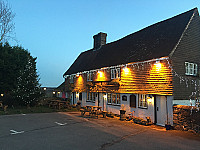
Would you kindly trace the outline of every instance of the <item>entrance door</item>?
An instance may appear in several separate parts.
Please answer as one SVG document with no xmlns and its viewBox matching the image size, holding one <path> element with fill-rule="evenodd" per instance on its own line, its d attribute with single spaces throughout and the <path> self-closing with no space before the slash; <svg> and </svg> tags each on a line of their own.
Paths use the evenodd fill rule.
<svg viewBox="0 0 200 150">
<path fill-rule="evenodd" d="M 155 112 L 156 110 L 157 125 L 162 125 L 163 127 L 166 123 L 167 119 L 166 104 L 166 97 L 164 96 L 156 96 L 156 102 L 155 106 L 156 104 L 156 108 Z"/>
<path fill-rule="evenodd" d="M 136 108 L 136 96 L 134 95 L 130 95 L 130 107 Z"/>
<path fill-rule="evenodd" d="M 107 94 L 105 93 L 99 93 L 99 106 L 103 108 L 100 108 L 104 111 L 108 110 L 106 109 L 107 99 Z"/>
<path fill-rule="evenodd" d="M 72 98 L 72 105 L 75 104 L 76 97 L 76 93 L 74 92 L 73 91 Z"/>
</svg>

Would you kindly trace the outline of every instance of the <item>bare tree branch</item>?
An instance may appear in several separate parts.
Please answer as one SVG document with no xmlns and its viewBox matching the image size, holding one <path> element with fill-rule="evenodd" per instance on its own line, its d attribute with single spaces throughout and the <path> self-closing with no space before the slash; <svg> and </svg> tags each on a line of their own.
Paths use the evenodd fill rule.
<svg viewBox="0 0 200 150">
<path fill-rule="evenodd" d="M 13 33 L 15 26 L 14 22 L 13 24 L 13 20 L 15 16 L 15 15 L 12 10 L 11 7 L 8 5 L 9 4 L 3 1 L 0 1 L 0 43 L 4 43 L 11 38 L 13 37 L 11 36 Z"/>
</svg>

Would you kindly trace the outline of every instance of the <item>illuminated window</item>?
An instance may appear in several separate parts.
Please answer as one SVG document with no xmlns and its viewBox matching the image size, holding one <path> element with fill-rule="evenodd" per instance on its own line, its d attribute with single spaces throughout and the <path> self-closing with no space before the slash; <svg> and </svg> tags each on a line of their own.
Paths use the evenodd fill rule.
<svg viewBox="0 0 200 150">
<path fill-rule="evenodd" d="M 186 73 L 184 74 L 189 75 L 191 75 L 196 76 L 197 74 L 197 64 L 193 63 L 185 62 Z"/>
<path fill-rule="evenodd" d="M 120 68 L 115 68 L 111 69 L 111 79 L 115 79 L 120 78 Z"/>
<path fill-rule="evenodd" d="M 113 93 L 114 94 L 108 93 L 107 96 L 107 103 L 109 104 L 116 105 L 120 105 L 121 104 L 120 95 L 121 94 L 117 94 Z"/>
<path fill-rule="evenodd" d="M 107 103 L 110 104 L 111 104 L 111 93 L 108 93 L 107 96 Z"/>
<path fill-rule="evenodd" d="M 138 107 L 141 108 L 147 108 L 147 95 L 143 94 L 139 94 L 138 97 Z"/>
<path fill-rule="evenodd" d="M 116 94 L 116 99 L 117 97 L 116 101 L 117 99 L 116 104 L 121 104 L 120 98 L 120 94 Z"/>
<path fill-rule="evenodd" d="M 87 101 L 90 102 L 95 102 L 95 93 L 89 92 L 87 92 Z"/>
<path fill-rule="evenodd" d="M 112 104 L 115 104 L 116 102 L 116 94 L 112 94 Z"/>
<path fill-rule="evenodd" d="M 93 72 L 88 72 L 87 75 L 87 81 L 92 81 L 93 77 Z"/>
</svg>

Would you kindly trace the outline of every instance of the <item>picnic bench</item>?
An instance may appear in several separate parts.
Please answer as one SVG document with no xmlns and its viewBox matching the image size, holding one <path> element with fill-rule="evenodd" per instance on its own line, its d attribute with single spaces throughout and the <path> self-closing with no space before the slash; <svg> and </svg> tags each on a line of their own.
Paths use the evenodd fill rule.
<svg viewBox="0 0 200 150">
<path fill-rule="evenodd" d="M 89 116 L 98 118 L 99 115 L 104 113 L 103 112 L 102 110 L 101 112 L 101 108 L 103 107 L 98 106 L 94 106 L 88 105 L 84 107 L 81 108 L 83 109 L 80 109 L 81 115 L 82 116 L 86 115 L 87 112 Z"/>
</svg>

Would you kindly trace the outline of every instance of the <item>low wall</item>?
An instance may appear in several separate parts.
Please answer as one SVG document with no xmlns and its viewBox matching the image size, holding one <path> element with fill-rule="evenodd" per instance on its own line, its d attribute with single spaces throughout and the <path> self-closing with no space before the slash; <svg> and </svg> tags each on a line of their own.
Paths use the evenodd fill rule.
<svg viewBox="0 0 200 150">
<path fill-rule="evenodd" d="M 193 132 L 200 133 L 200 112 L 199 108 L 192 106 L 177 105 L 173 107 L 173 124 L 175 129 L 180 130 L 191 131 Z"/>
</svg>

